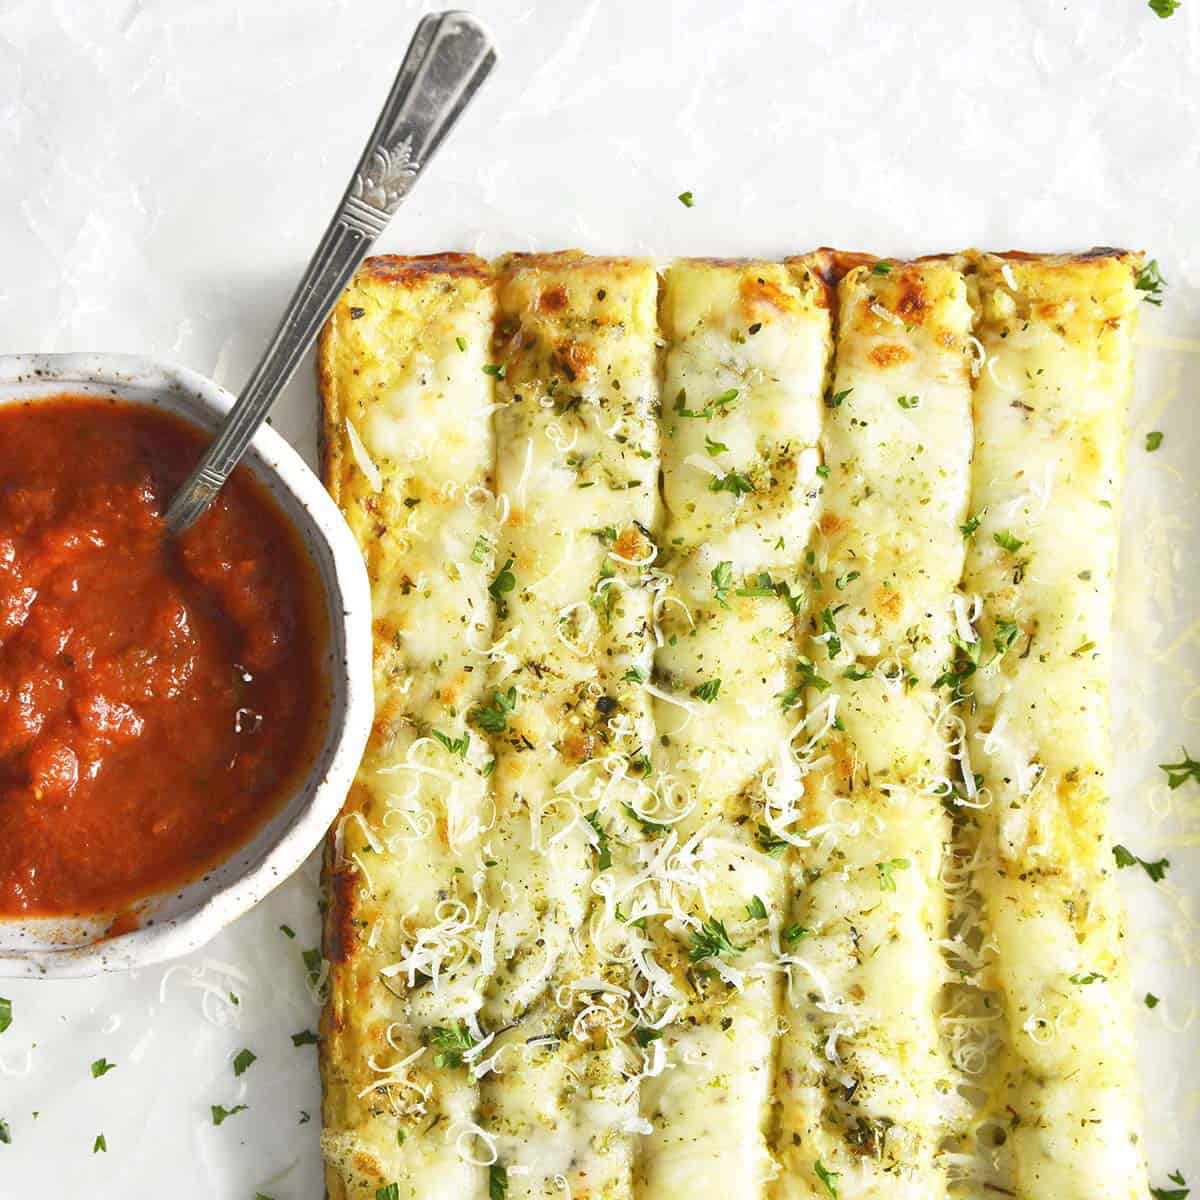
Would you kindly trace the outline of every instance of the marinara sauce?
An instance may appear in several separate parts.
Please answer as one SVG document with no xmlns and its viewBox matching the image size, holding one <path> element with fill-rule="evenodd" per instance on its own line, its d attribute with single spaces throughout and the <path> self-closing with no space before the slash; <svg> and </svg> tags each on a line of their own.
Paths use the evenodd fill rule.
<svg viewBox="0 0 1200 1200">
<path fill-rule="evenodd" d="M 245 469 L 237 470 L 208 514 L 180 539 L 167 538 L 161 520 L 167 501 L 200 456 L 206 436 L 173 415 L 143 406 L 91 397 L 63 396 L 0 406 L 0 915 L 72 915 L 121 911 L 141 896 L 194 878 L 255 831 L 306 767 L 325 727 L 324 642 L 319 586 L 305 550 L 267 492 Z"/>
</svg>

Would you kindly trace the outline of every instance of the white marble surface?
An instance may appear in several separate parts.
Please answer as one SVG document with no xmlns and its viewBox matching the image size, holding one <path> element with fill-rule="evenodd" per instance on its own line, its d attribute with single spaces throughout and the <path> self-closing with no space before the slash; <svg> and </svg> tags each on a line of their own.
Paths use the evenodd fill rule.
<svg viewBox="0 0 1200 1200">
<path fill-rule="evenodd" d="M 1196 605 L 1199 342 L 1200 328 L 1200 252 L 1195 215 L 1200 205 L 1200 1 L 1189 0 L 1165 22 L 1138 0 L 1044 0 L 744 3 L 643 0 L 478 3 L 503 52 L 501 67 L 383 244 L 389 251 L 582 247 L 655 253 L 780 254 L 823 244 L 901 255 L 976 245 L 1044 250 L 1115 244 L 1147 248 L 1171 283 L 1163 310 L 1146 309 L 1137 401 L 1131 416 L 1124 578 L 1116 820 L 1121 838 L 1143 857 L 1170 856 L 1172 872 L 1157 888 L 1139 870 L 1125 871 L 1137 988 L 1164 997 L 1154 1013 L 1138 1008 L 1153 1179 L 1179 1167 L 1200 1186 L 1196 1031 L 1175 1034 L 1200 1000 L 1200 788 L 1168 793 L 1156 765 L 1185 745 L 1200 754 L 1200 638 L 1190 626 Z M 395 0 L 0 0 L 0 348 L 11 351 L 118 350 L 156 354 L 240 385 L 326 218 L 390 81 L 421 5 Z M 319 1200 L 316 1052 L 289 1037 L 316 1023 L 299 951 L 316 944 L 315 879 L 311 869 L 179 968 L 59 985 L 0 982 L 15 1019 L 0 1039 L 0 1113 L 13 1135 L 0 1149 L 0 1200 L 37 1196 L 194 1200 Z M 316 394 L 306 370 L 279 406 L 275 424 L 312 454 Z M 230 1061 L 245 1046 L 259 1059 L 237 1080 Z M 215 1129 L 209 1106 L 250 1105 Z M 1149 428 L 1167 432 L 1157 455 L 1142 449 Z M 93 1080 L 88 1064 L 103 1055 L 118 1069 Z M 685 188 L 696 193 L 693 210 L 675 200 Z M 91 1153 L 103 1131 L 108 1153 Z"/>
</svg>

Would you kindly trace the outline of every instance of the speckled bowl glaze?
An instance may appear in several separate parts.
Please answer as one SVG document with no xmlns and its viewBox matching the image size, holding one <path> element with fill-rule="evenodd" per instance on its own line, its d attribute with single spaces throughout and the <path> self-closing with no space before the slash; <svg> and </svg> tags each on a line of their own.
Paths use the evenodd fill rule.
<svg viewBox="0 0 1200 1200">
<path fill-rule="evenodd" d="M 150 965 L 193 951 L 258 902 L 301 866 L 338 814 L 366 743 L 373 712 L 369 587 L 361 556 L 349 530 L 316 476 L 282 437 L 265 425 L 256 435 L 245 461 L 298 528 L 322 580 L 328 625 L 327 674 L 331 691 L 330 718 L 324 741 L 301 785 L 254 837 L 204 875 L 179 889 L 146 896 L 134 906 L 140 924 L 136 931 L 105 938 L 113 914 L 84 918 L 0 918 L 0 977 L 75 977 Z M 0 355 L 0 405 L 66 392 L 114 397 L 175 412 L 213 430 L 235 398 L 200 374 L 147 359 L 120 355 Z"/>
</svg>

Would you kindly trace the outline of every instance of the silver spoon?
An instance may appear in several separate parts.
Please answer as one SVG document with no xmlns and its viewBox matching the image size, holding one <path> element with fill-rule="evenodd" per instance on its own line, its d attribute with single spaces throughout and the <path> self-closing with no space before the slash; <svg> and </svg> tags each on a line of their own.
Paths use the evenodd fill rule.
<svg viewBox="0 0 1200 1200">
<path fill-rule="evenodd" d="M 252 438 L 354 274 L 496 62 L 496 54 L 485 28 L 470 14 L 452 11 L 425 16 L 419 23 L 395 81 L 349 185 L 279 324 L 277 331 L 207 451 L 171 501 L 164 519 L 169 533 L 181 534 L 205 512 L 250 444 Z"/>
</svg>

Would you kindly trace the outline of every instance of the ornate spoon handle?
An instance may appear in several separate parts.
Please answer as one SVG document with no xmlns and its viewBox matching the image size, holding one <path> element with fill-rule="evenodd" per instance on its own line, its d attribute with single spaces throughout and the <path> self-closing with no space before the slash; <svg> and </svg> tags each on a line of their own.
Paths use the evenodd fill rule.
<svg viewBox="0 0 1200 1200">
<path fill-rule="evenodd" d="M 396 79 L 350 183 L 265 352 L 205 454 L 170 503 L 166 517 L 167 530 L 177 535 L 189 527 L 208 507 L 240 459 L 281 389 L 285 386 L 354 273 L 496 62 L 496 54 L 484 27 L 469 14 L 453 11 L 425 16 L 418 25 Z"/>
</svg>

